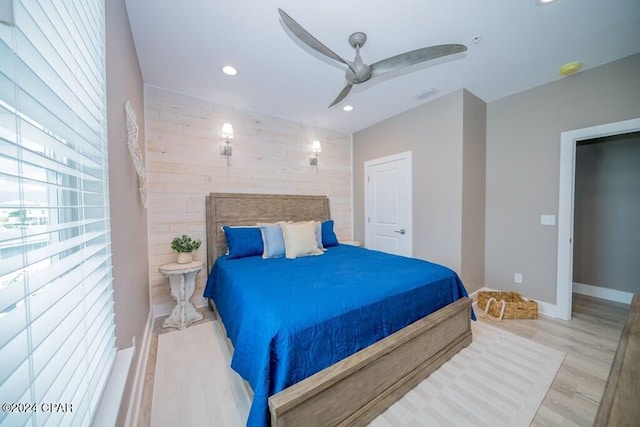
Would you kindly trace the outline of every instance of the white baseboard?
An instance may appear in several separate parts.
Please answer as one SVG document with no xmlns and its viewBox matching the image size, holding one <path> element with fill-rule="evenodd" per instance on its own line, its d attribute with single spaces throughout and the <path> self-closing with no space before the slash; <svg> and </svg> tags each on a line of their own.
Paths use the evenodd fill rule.
<svg viewBox="0 0 640 427">
<path fill-rule="evenodd" d="M 573 292 L 576 293 L 626 304 L 630 304 L 633 297 L 632 293 L 595 286 L 578 283 L 573 282 Z M 538 303 L 538 310 L 539 314 L 548 317 L 557 318 L 557 305 L 538 300 L 535 301 Z M 477 301 L 477 291 L 498 291 L 495 289 L 484 287 L 469 295 L 475 301 Z"/>
<path fill-rule="evenodd" d="M 555 304 L 544 302 L 536 299 L 538 306 L 538 314 L 548 317 L 557 318 L 557 308 Z M 477 300 L 477 293 L 480 291 L 498 291 L 500 290 L 484 287 L 468 295 L 473 298 L 474 302 L 478 301 Z"/>
<path fill-rule="evenodd" d="M 152 297 L 152 307 L 153 317 L 155 318 L 164 316 L 169 315 L 176 303 L 169 293 Z"/>
<path fill-rule="evenodd" d="M 153 309 L 150 309 L 141 346 L 139 350 L 139 357 L 135 373 L 134 381 L 132 387 L 125 425 L 134 427 L 138 425 L 138 421 L 144 386 L 148 356 L 153 332 L 154 314 Z"/>
<path fill-rule="evenodd" d="M 538 305 L 538 309 L 539 315 L 543 315 L 544 316 L 553 318 L 557 318 L 557 308 L 556 304 L 553 304 L 542 301 L 536 300 L 536 301 Z"/>
<path fill-rule="evenodd" d="M 573 282 L 573 292 L 606 300 L 628 304 L 631 304 L 633 293 L 596 286 Z"/>
</svg>

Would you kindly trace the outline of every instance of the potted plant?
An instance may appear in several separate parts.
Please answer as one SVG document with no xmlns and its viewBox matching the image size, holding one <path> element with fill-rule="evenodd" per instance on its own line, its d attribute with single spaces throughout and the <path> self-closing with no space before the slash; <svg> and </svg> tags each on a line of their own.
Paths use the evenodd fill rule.
<svg viewBox="0 0 640 427">
<path fill-rule="evenodd" d="M 171 248 L 178 252 L 177 263 L 184 264 L 188 263 L 192 261 L 192 252 L 198 249 L 201 245 L 201 240 L 196 240 L 186 235 L 182 235 L 182 236 L 174 238 L 171 243 Z"/>
</svg>

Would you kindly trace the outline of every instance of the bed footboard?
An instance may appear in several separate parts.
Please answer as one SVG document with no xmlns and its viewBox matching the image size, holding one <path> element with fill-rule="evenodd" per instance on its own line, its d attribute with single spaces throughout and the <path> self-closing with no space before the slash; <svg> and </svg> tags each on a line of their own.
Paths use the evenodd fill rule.
<svg viewBox="0 0 640 427">
<path fill-rule="evenodd" d="M 368 423 L 472 341 L 470 320 L 472 300 L 465 297 L 419 320 L 399 331 L 269 398 L 269 406 L 272 426 L 362 426 Z"/>
</svg>

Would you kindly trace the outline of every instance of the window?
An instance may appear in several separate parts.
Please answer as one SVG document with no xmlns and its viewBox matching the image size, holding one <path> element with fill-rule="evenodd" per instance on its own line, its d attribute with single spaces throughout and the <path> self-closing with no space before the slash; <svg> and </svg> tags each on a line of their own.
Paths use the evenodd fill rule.
<svg viewBox="0 0 640 427">
<path fill-rule="evenodd" d="M 0 361 L 0 403 L 32 404 L 31 408 L 15 405 L 15 412 L 0 411 L 0 425 L 90 425 L 115 358 L 115 346 L 112 290 L 106 128 L 105 45 L 104 0 L 13 0 L 13 20 L 0 18 L 0 69 Z M 7 13 L 7 0 L 1 0 L 0 13 Z"/>
</svg>

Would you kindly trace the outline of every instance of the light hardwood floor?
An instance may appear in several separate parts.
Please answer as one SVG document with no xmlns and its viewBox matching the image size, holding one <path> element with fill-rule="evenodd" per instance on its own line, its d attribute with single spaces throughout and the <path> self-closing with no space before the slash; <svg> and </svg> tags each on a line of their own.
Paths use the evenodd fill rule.
<svg viewBox="0 0 640 427">
<path fill-rule="evenodd" d="M 591 426 L 595 418 L 624 323 L 629 309 L 628 305 L 606 301 L 582 295 L 574 294 L 572 320 L 566 321 L 542 317 L 537 320 L 506 320 L 502 322 L 491 322 L 492 325 L 566 353 L 566 357 L 533 421 L 532 426 Z M 153 398 L 153 386 L 156 367 L 158 334 L 171 333 L 175 329 L 161 329 L 162 317 L 155 320 L 154 333 L 151 344 L 138 426 L 151 426 L 151 405 Z M 204 310 L 205 318 L 202 322 L 211 321 L 213 316 Z M 188 348 L 182 350 L 188 355 Z M 189 378 L 184 378 L 185 382 L 189 382 Z"/>
<path fill-rule="evenodd" d="M 627 304 L 616 303 L 574 293 L 572 320 L 566 321 L 543 317 L 536 320 L 508 320 L 494 323 L 498 327 L 566 353 L 566 357 L 557 374 L 555 379 L 535 417 L 532 426 L 592 426 L 595 419 L 599 403 L 602 397 L 609 372 L 629 308 Z"/>
</svg>

